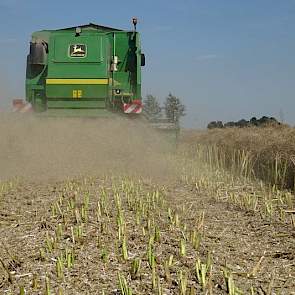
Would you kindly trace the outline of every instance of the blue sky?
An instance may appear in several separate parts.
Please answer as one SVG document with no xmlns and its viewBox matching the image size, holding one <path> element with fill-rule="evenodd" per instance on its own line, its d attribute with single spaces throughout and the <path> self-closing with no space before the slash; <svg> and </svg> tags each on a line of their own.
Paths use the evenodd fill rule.
<svg viewBox="0 0 295 295">
<path fill-rule="evenodd" d="M 205 127 L 210 120 L 221 120 L 226 121 L 265 115 L 278 117 L 283 115 L 284 121 L 295 125 L 295 0 L 234 0 L 132 1 L 99 1 L 95 0 L 75 1 L 0 0 L 0 21 L 1 27 L 0 50 L 0 106 L 9 105 L 9 98 L 24 97 L 25 62 L 31 32 L 43 29 L 52 29 L 83 24 L 91 22 L 126 29 L 131 28 L 130 19 L 136 15 L 139 19 L 138 29 L 142 34 L 142 44 L 147 60 L 147 64 L 143 71 L 143 94 L 153 94 L 163 101 L 167 94 L 171 92 L 182 99 L 187 108 L 187 115 L 182 122 L 187 127 Z"/>
</svg>

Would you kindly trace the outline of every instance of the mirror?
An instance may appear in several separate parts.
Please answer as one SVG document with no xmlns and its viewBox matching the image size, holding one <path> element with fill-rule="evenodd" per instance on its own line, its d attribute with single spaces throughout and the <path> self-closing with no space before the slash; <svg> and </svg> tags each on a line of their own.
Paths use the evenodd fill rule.
<svg viewBox="0 0 295 295">
<path fill-rule="evenodd" d="M 35 65 L 39 64 L 40 65 L 44 65 L 46 62 L 47 51 L 46 48 L 45 44 L 44 44 L 40 42 L 32 43 L 31 41 L 30 45 L 30 49 L 29 60 L 30 64 L 35 64 Z"/>
<path fill-rule="evenodd" d="M 141 56 L 141 66 L 145 66 L 146 61 L 145 60 L 145 54 L 142 53 Z"/>
</svg>

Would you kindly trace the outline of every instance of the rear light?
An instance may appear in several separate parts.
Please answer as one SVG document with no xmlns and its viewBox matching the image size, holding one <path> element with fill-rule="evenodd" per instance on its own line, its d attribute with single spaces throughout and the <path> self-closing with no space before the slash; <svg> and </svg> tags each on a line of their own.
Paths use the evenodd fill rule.
<svg viewBox="0 0 295 295">
<path fill-rule="evenodd" d="M 13 103 L 12 101 L 13 107 L 20 107 L 24 105 L 24 100 L 22 99 L 13 99 Z"/>
<path fill-rule="evenodd" d="M 133 113 L 134 114 L 140 114 L 142 111 L 142 101 L 140 100 L 133 100 L 132 102 L 128 103 L 124 103 L 123 106 L 124 113 L 129 114 Z"/>
<path fill-rule="evenodd" d="M 141 106 L 142 105 L 142 101 L 138 99 L 137 100 L 133 100 L 132 103 L 132 104 L 136 104 Z"/>
</svg>

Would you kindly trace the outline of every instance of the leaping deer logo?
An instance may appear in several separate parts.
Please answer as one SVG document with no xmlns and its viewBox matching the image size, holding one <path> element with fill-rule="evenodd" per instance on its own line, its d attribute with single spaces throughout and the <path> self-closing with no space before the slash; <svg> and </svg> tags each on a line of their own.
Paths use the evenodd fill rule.
<svg viewBox="0 0 295 295">
<path fill-rule="evenodd" d="M 70 56 L 73 57 L 84 57 L 86 54 L 86 46 L 82 44 L 74 44 L 76 45 L 71 45 L 70 48 Z"/>
<path fill-rule="evenodd" d="M 85 53 L 85 52 L 80 45 L 74 45 L 73 50 L 73 54 L 80 53 Z"/>
</svg>

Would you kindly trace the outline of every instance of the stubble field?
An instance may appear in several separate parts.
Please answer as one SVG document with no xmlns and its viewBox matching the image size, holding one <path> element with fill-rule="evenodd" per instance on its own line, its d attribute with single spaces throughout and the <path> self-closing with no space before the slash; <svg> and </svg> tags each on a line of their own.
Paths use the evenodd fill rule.
<svg viewBox="0 0 295 295">
<path fill-rule="evenodd" d="M 294 194 L 278 185 L 271 185 L 258 179 L 247 166 L 246 157 L 239 158 L 230 169 L 218 152 L 215 144 L 211 144 L 189 134 L 184 134 L 176 150 L 146 127 L 124 122 L 62 121 L 42 121 L 34 119 L 13 118 L 9 116 L 2 119 L 0 153 L 1 172 L 0 199 L 0 294 L 9 294 L 295 294 L 295 251 Z"/>
</svg>

